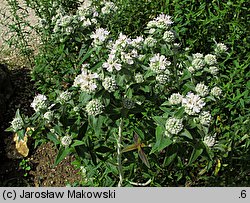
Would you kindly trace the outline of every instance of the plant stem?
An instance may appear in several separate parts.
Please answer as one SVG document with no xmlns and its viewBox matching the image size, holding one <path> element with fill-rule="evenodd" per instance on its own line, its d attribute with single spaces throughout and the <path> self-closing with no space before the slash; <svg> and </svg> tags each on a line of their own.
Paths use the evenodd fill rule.
<svg viewBox="0 0 250 203">
<path fill-rule="evenodd" d="M 121 149 L 122 145 L 122 138 L 123 122 L 123 118 L 121 118 L 121 119 L 118 130 L 117 148 L 117 158 L 118 166 L 119 176 L 119 180 L 118 187 L 121 187 L 122 186 L 123 178 L 122 163 L 122 159 L 121 161 L 122 155 Z"/>
</svg>

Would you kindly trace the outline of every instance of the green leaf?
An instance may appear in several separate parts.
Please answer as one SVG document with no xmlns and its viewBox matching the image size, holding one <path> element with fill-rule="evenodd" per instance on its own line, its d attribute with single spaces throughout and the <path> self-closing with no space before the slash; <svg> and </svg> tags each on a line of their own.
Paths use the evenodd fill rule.
<svg viewBox="0 0 250 203">
<path fill-rule="evenodd" d="M 113 151 L 114 150 L 106 146 L 101 146 L 95 149 L 96 152 L 105 153 Z"/>
<path fill-rule="evenodd" d="M 177 153 L 175 153 L 165 158 L 163 165 L 165 167 L 166 167 L 172 163 L 176 157 L 177 155 Z"/>
<path fill-rule="evenodd" d="M 190 139 L 194 139 L 193 138 L 190 132 L 186 129 L 183 129 L 185 130 L 181 133 L 179 134 L 182 136 L 184 136 Z"/>
<path fill-rule="evenodd" d="M 198 149 L 194 148 L 192 152 L 191 156 L 189 160 L 188 165 L 192 164 L 202 153 L 203 151 L 203 149 Z"/>
<path fill-rule="evenodd" d="M 165 119 L 159 116 L 154 116 L 153 119 L 157 124 L 158 125 L 164 128 L 165 127 L 165 123 L 166 123 Z"/>
<path fill-rule="evenodd" d="M 78 66 L 82 65 L 82 64 L 86 59 L 90 57 L 92 53 L 95 49 L 96 48 L 93 48 L 87 51 L 87 52 L 83 57 L 78 64 Z"/>
<path fill-rule="evenodd" d="M 136 127 L 134 127 L 134 131 L 138 134 L 141 139 L 144 140 L 145 136 L 144 138 L 144 134 L 143 131 Z"/>
<path fill-rule="evenodd" d="M 140 158 L 145 165 L 149 168 L 150 168 L 150 165 L 146 155 L 143 150 L 139 147 L 138 152 Z"/>
<path fill-rule="evenodd" d="M 166 138 L 163 138 L 159 146 L 158 147 L 158 151 L 161 151 L 172 144 L 172 140 L 168 137 L 164 137 Z"/>
<path fill-rule="evenodd" d="M 74 140 L 74 143 L 70 146 L 72 147 L 81 146 L 79 145 L 84 145 L 86 143 L 84 141 L 76 140 Z"/>
<path fill-rule="evenodd" d="M 88 127 L 88 122 L 86 122 L 80 127 L 79 131 L 77 139 L 78 138 L 80 140 L 82 140 L 87 131 Z"/>
<path fill-rule="evenodd" d="M 157 126 L 156 131 L 156 142 L 152 149 L 150 153 L 151 154 L 157 151 L 158 151 L 158 152 L 162 150 L 168 146 L 172 144 L 172 142 L 169 137 L 167 137 L 164 135 L 165 129 L 159 126 Z"/>
<path fill-rule="evenodd" d="M 54 166 L 58 165 L 67 155 L 70 155 L 68 154 L 72 151 L 71 150 L 70 148 L 60 147 L 59 151 L 55 160 Z"/>
<path fill-rule="evenodd" d="M 55 134 L 49 133 L 47 134 L 47 138 L 53 142 L 54 142 L 55 145 L 60 143 Z"/>
</svg>

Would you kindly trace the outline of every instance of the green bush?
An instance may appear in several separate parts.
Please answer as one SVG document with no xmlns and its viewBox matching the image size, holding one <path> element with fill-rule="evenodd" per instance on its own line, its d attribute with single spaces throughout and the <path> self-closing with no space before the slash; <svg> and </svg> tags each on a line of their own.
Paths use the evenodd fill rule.
<svg viewBox="0 0 250 203">
<path fill-rule="evenodd" d="M 103 186 L 123 185 L 128 186 L 143 182 L 151 186 L 202 186 L 229 186 L 249 185 L 249 108 L 250 97 L 249 70 L 249 31 L 246 27 L 250 17 L 247 12 L 248 4 L 245 0 L 235 2 L 227 1 L 196 1 L 192 0 L 180 1 L 119 0 L 109 4 L 94 0 L 92 5 L 82 10 L 78 1 L 26 1 L 30 7 L 34 8 L 42 23 L 36 28 L 41 37 L 43 45 L 36 59 L 32 74 L 38 88 L 43 93 L 34 99 L 33 106 L 36 112 L 31 118 L 23 118 L 18 112 L 11 128 L 22 137 L 25 127 L 35 127 L 33 134 L 37 144 L 46 139 L 53 141 L 60 148 L 56 163 L 72 152 L 78 157 L 74 164 L 83 170 L 84 181 L 82 185 Z M 173 16 L 174 27 L 154 26 L 161 12 Z M 193 113 L 187 107 L 190 98 L 199 100 L 201 107 L 206 102 L 204 110 Z M 118 40 L 122 45 L 121 51 L 112 57 L 112 48 Z M 218 51 L 218 47 L 225 49 L 224 45 L 216 42 L 224 42 L 228 47 L 227 54 Z M 158 64 L 167 64 L 171 62 L 165 73 Z M 222 95 L 218 101 L 220 91 L 216 86 L 221 88 Z M 35 106 L 37 102 L 41 105 L 41 110 Z M 199 98 L 189 92 L 200 94 Z M 88 83 L 82 83 L 87 77 Z M 178 98 L 183 102 L 177 102 Z"/>
</svg>

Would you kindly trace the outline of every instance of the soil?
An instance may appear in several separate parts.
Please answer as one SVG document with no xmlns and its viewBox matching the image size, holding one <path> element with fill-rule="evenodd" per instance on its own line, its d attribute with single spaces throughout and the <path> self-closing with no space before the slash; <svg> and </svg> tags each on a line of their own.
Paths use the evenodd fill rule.
<svg viewBox="0 0 250 203">
<path fill-rule="evenodd" d="M 56 166 L 53 166 L 55 158 L 57 154 L 57 150 L 52 143 L 45 143 L 39 146 L 35 150 L 31 145 L 28 157 L 22 157 L 15 152 L 15 145 L 13 141 L 13 134 L 5 132 L 5 129 L 10 126 L 10 123 L 15 115 L 16 110 L 19 108 L 21 113 L 29 116 L 33 114 L 33 111 L 30 106 L 33 98 L 37 93 L 31 80 L 29 69 L 22 67 L 15 67 L 11 72 L 11 78 L 14 88 L 14 94 L 10 100 L 7 110 L 4 116 L 4 121 L 0 125 L 0 137 L 1 135 L 0 144 L 0 186 L 5 187 L 11 186 L 14 187 L 32 187 L 36 186 L 43 187 L 41 186 L 51 187 L 49 186 L 58 187 L 62 187 L 68 184 L 73 185 L 81 180 L 81 176 L 71 163 L 75 158 L 71 156 L 67 156 L 61 163 Z M 32 169 L 24 171 L 20 166 L 21 160 L 25 160 Z"/>
</svg>

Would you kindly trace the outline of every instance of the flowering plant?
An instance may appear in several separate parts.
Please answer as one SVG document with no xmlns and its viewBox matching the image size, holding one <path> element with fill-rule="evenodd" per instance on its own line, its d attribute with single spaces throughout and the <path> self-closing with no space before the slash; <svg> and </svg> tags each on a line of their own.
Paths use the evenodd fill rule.
<svg viewBox="0 0 250 203">
<path fill-rule="evenodd" d="M 160 14 L 147 24 L 143 35 L 131 38 L 121 33 L 115 39 L 106 28 L 100 27 L 96 28 L 90 27 L 98 16 L 107 14 L 116 7 L 110 2 L 101 8 L 102 15 L 93 6 L 91 10 L 85 8 L 87 0 L 72 16 L 57 14 L 53 22 L 55 35 L 62 42 L 76 36 L 75 29 L 83 29 L 88 33 L 81 39 L 83 44 L 80 50 L 74 52 L 78 53 L 78 60 L 72 60 L 70 75 L 66 69 L 61 69 L 67 73 L 67 86 L 63 89 L 57 89 L 46 96 L 41 94 L 37 95 L 31 105 L 36 113 L 26 121 L 26 125 L 34 127 L 33 136 L 39 141 L 43 139 L 50 139 L 60 148 L 55 163 L 59 163 L 67 154 L 73 154 L 78 158 L 75 164 L 85 169 L 85 176 L 83 185 L 132 185 L 136 182 L 147 181 L 153 185 L 165 185 L 168 178 L 177 181 L 186 180 L 189 168 L 196 168 L 208 172 L 215 163 L 214 154 L 217 145 L 214 127 L 216 114 L 212 110 L 222 96 L 222 90 L 217 86 L 219 74 L 219 60 L 226 52 L 226 46 L 221 43 L 216 44 L 214 52 L 204 55 L 200 53 L 189 55 L 181 50 L 180 44 L 176 43 L 177 34 L 172 27 L 173 22 L 171 16 Z M 25 126 L 17 116 L 12 123 L 11 130 L 18 132 Z M 61 84 L 63 78 L 58 78 L 53 82 Z M 200 164 L 194 164 L 198 159 Z M 163 181 L 162 175 L 167 176 Z M 75 26 L 73 21 L 78 20 Z"/>
</svg>

